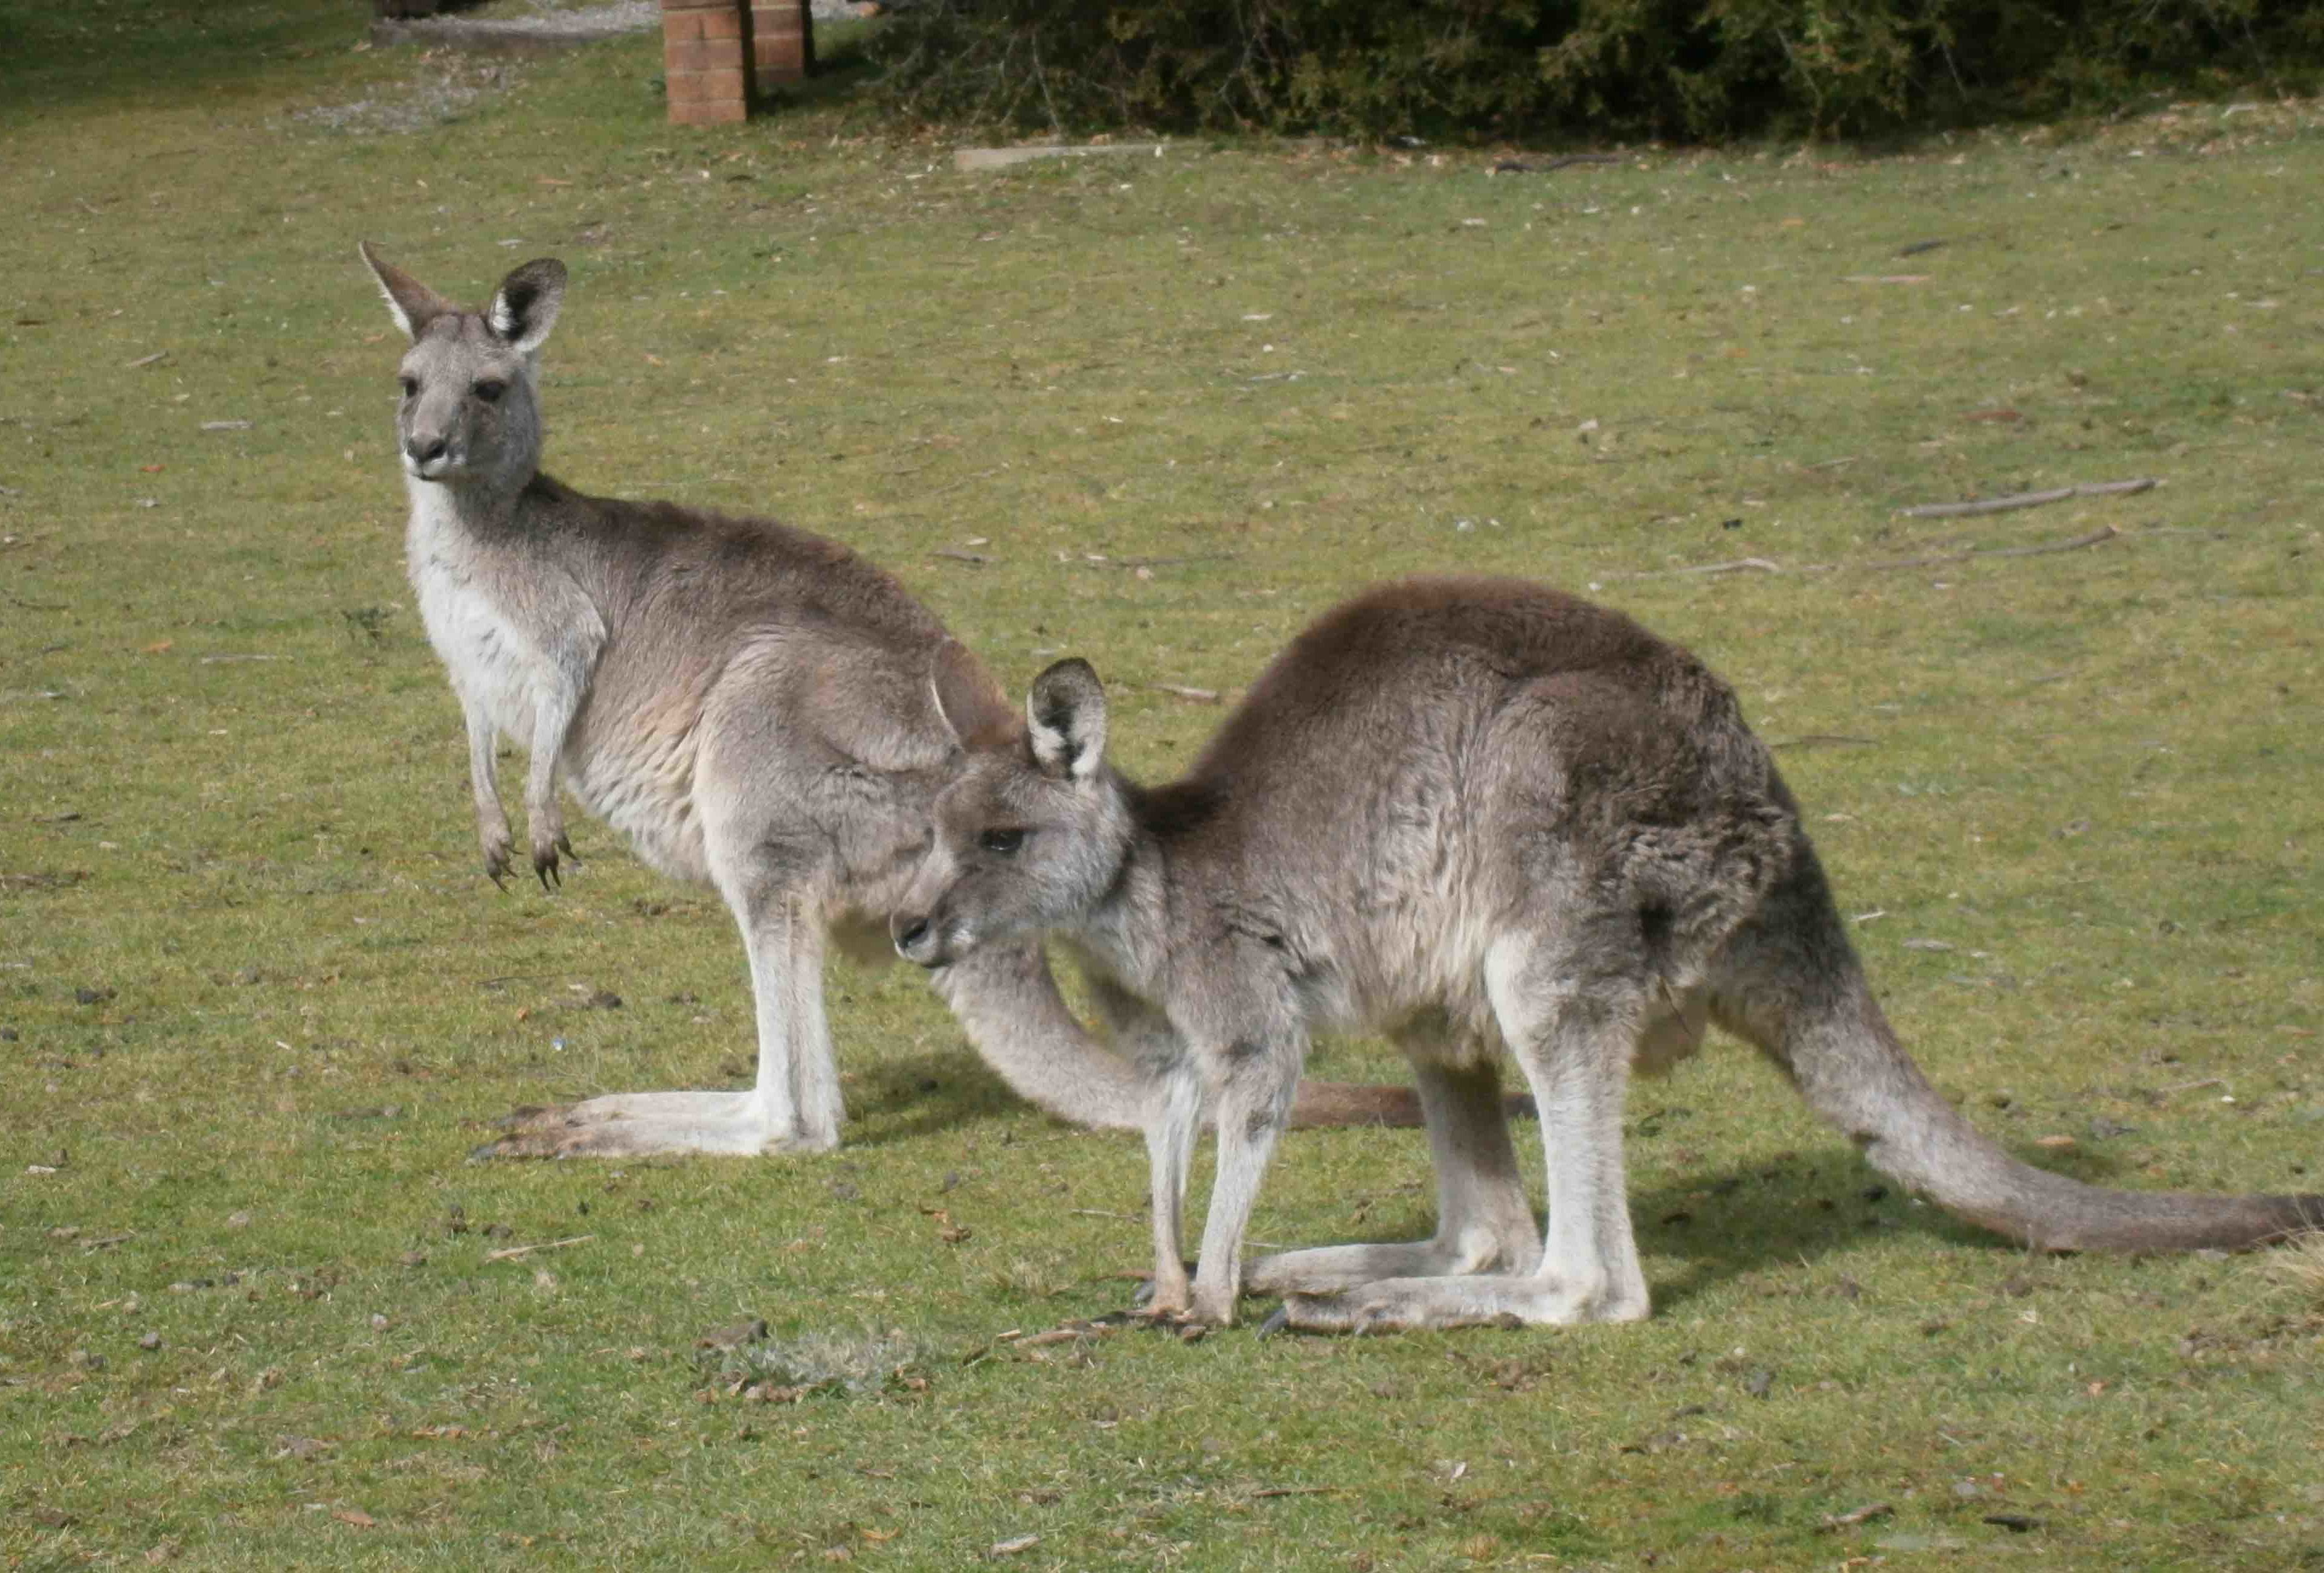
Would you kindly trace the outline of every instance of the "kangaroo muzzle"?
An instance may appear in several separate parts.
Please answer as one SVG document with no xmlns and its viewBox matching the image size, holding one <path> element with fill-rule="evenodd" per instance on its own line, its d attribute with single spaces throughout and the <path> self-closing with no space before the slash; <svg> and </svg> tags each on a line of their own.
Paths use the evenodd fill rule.
<svg viewBox="0 0 2324 1573">
<path fill-rule="evenodd" d="M 890 927 L 891 941 L 898 954 L 908 961 L 930 968 L 941 966 L 950 959 L 938 928 L 931 916 L 899 913 L 891 917 Z"/>
</svg>

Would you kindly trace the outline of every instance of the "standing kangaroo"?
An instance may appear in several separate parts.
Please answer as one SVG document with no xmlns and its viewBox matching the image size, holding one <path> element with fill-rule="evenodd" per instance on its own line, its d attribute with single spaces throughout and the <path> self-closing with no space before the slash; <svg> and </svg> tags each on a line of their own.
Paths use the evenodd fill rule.
<svg viewBox="0 0 2324 1573">
<path fill-rule="evenodd" d="M 901 955 L 932 967 L 1048 931 L 1067 937 L 1108 990 L 1143 1007 L 1140 1049 L 1159 1083 L 1148 1127 L 1156 1268 L 1149 1311 L 1223 1326 L 1235 1311 L 1246 1222 L 1314 1028 L 1384 1030 L 1411 1059 L 1437 1172 L 1439 1225 L 1431 1240 L 1294 1251 L 1258 1262 L 1248 1287 L 1288 1297 L 1277 1318 L 1301 1328 L 1354 1330 L 1639 1319 L 1650 1309 L 1628 1210 L 1620 1131 L 1627 1074 L 1665 1068 L 1697 1048 L 1706 1017 L 1754 1044 L 1880 1169 L 1964 1217 L 2044 1250 L 2242 1248 L 2324 1223 L 2324 1198 L 2126 1193 L 2093 1188 L 2015 1161 L 1970 1125 L 1922 1078 L 1873 1001 L 1792 799 L 1729 689 L 1693 657 L 1613 612 L 1523 582 L 1459 578 L 1393 584 L 1327 613 L 1271 664 L 1184 780 L 1141 789 L 1105 764 L 1106 700 L 1088 664 L 1061 661 L 1036 680 L 1018 736 L 994 736 L 974 694 L 941 693 L 970 761 L 936 800 L 936 837 L 890 930 Z M 1498 1095 L 1501 1051 L 1523 1069 L 1542 1119 L 1549 1205 L 1545 1238 L 1536 1234 Z M 1180 1255 L 1180 1217 L 1190 1152 L 1206 1105 L 1220 1133 L 1217 1174 L 1192 1285 Z"/>
<path fill-rule="evenodd" d="M 811 1152 L 836 1146 L 844 1112 L 820 985 L 825 933 L 871 958 L 887 954 L 879 928 L 905 888 L 925 844 L 933 793 L 962 761 L 963 744 L 1007 732 L 1014 713 L 981 665 L 890 576 L 840 544 L 770 522 L 577 494 L 542 473 L 538 356 L 562 305 L 567 270 L 554 258 L 529 262 L 508 274 L 483 312 L 464 310 L 363 246 L 361 253 L 410 345 L 401 361 L 397 440 L 410 502 L 407 562 L 424 624 L 461 703 L 484 870 L 505 889 L 513 840 L 496 788 L 495 749 L 504 736 L 530 749 L 525 794 L 531 865 L 547 890 L 571 850 L 563 825 L 560 783 L 624 835 L 650 866 L 717 890 L 742 930 L 753 986 L 759 1051 L 752 1089 L 620 1094 L 531 1115 L 485 1151 L 503 1155 Z M 1005 1079 L 1056 1114 L 1093 1126 L 1140 1126 L 1151 1091 L 1132 1069 L 1093 1043 L 1061 1002 L 1036 945 L 945 970 L 936 980 Z M 1315 1084 L 1301 1099 L 1299 1124 L 1418 1123 L 1406 1090 Z"/>
</svg>

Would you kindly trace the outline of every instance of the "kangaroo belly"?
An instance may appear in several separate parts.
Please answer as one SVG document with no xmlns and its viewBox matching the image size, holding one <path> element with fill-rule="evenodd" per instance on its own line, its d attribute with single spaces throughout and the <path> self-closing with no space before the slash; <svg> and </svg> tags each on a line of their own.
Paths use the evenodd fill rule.
<svg viewBox="0 0 2324 1573">
<path fill-rule="evenodd" d="M 665 874 L 699 884 L 710 879 L 695 793 L 695 728 L 639 729 L 609 737 L 584 724 L 567 755 L 567 780 L 583 806 L 625 837 L 641 861 Z"/>
</svg>

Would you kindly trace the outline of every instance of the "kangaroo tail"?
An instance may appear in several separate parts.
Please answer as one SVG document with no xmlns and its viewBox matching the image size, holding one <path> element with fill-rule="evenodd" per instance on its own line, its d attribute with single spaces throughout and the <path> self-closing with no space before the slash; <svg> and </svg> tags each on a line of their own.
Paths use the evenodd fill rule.
<svg viewBox="0 0 2324 1573">
<path fill-rule="evenodd" d="M 1721 1025 L 1751 1041 L 1778 1065 L 1817 1113 L 1857 1141 L 1872 1165 L 1968 1221 L 2045 1251 L 2246 1249 L 2324 1226 L 2324 1197 L 2117 1191 L 2087 1184 L 2019 1161 L 1971 1125 L 1928 1081 L 1903 1048 L 1876 1003 L 1841 926 L 1820 866 L 1802 835 L 1795 861 L 1757 913 L 1730 938 L 1712 972 L 1712 1010 Z"/>
<path fill-rule="evenodd" d="M 1157 1086 L 1138 1064 L 1111 1048 L 1067 1009 L 1038 944 L 986 948 L 934 972 L 935 984 L 982 1058 L 1014 1090 L 1052 1115 L 1094 1129 L 1142 1129 L 1159 1106 Z M 1424 1122 L 1417 1096 L 1410 1087 L 1309 1081 L 1301 1082 L 1288 1122 L 1295 1128 L 1419 1125 Z M 1531 1115 L 1531 1098 L 1514 1096 L 1508 1101 L 1511 1115 Z"/>
<path fill-rule="evenodd" d="M 1405 1085 L 1347 1083 L 1308 1079 L 1301 1081 L 1287 1124 L 1295 1129 L 1358 1126 L 1418 1127 L 1425 1123 L 1416 1090 Z M 1534 1100 L 1528 1095 L 1509 1095 L 1505 1098 L 1504 1112 L 1510 1118 L 1534 1118 L 1536 1114 Z"/>
</svg>

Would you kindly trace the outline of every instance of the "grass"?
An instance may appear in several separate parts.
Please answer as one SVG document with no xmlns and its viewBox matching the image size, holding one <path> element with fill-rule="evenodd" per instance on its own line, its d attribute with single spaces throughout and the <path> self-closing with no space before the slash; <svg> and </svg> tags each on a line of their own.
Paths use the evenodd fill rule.
<svg viewBox="0 0 2324 1573">
<path fill-rule="evenodd" d="M 1713 660 L 1785 760 L 1889 1008 L 1932 1075 L 2013 1149 L 2083 1177 L 2135 1186 L 2312 1189 L 2324 1106 L 2317 1069 L 2319 186 L 2324 114 L 2310 103 L 2181 106 L 2078 134 L 1964 139 L 1895 153 L 1757 147 L 1493 177 L 1487 156 L 1186 143 L 1164 157 L 955 175 L 943 141 L 874 134 L 835 87 L 731 131 L 664 125 L 650 37 L 503 68 L 362 48 L 359 6 L 0 3 L 12 90 L 0 104 L 0 1558 L 9 1568 L 725 1566 L 1751 1568 L 1892 1565 L 2286 1568 L 2324 1559 L 2313 1439 L 2320 1317 L 2310 1259 L 2029 1259 L 1892 1192 L 1731 1045 L 1633 1099 L 1634 1205 L 1658 1315 L 1636 1328 L 1347 1339 L 1008 1340 L 1120 1306 L 1143 1254 L 1138 1143 L 1066 1131 L 1007 1096 L 915 977 L 835 964 L 830 981 L 853 1117 L 844 1152 L 815 1161 L 468 1166 L 462 1157 L 516 1103 L 746 1076 L 750 1017 L 738 948 L 715 900 L 649 876 L 590 823 L 564 895 L 499 895 L 475 874 L 455 708 L 409 602 L 387 438 L 395 342 L 354 240 L 472 300 L 525 256 L 563 254 L 576 277 L 549 362 L 553 469 L 579 486 L 782 514 L 888 562 L 1014 682 L 1071 649 L 1113 681 L 1126 760 L 1157 775 L 1188 756 L 1220 713 L 1158 685 L 1232 690 L 1302 622 L 1361 582 L 1414 569 L 1508 570 L 1589 588 Z M 1425 1152 L 1414 1133 L 1331 1133 L 1288 1145 L 1256 1220 L 1266 1240 L 1406 1237 L 1428 1226 Z M 1962 522 L 1901 520 L 1900 505 L 2147 473 L 2161 490 Z M 1738 559 L 1846 564 L 2069 541 L 2110 523 L 2104 546 L 1897 569 L 1674 574 Z M 1320 1055 L 1332 1074 L 1394 1074 L 1376 1043 Z"/>
</svg>

